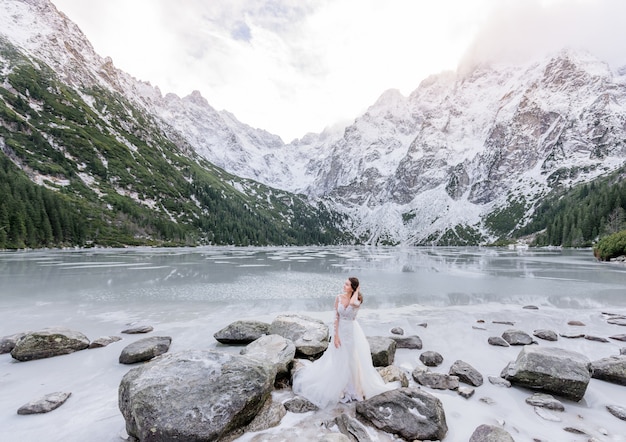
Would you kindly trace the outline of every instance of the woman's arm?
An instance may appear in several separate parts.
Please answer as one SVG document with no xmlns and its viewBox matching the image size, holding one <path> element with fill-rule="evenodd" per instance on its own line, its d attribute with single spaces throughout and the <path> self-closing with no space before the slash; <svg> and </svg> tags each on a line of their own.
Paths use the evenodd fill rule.
<svg viewBox="0 0 626 442">
<path fill-rule="evenodd" d="M 359 307 L 361 303 L 359 299 L 359 288 L 357 288 L 353 293 L 350 300 L 350 304 L 356 307 Z"/>
</svg>

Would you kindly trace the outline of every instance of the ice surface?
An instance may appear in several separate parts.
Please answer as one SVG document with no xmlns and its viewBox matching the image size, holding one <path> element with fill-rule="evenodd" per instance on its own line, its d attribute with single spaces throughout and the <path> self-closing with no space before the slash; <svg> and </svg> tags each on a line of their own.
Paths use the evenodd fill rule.
<svg viewBox="0 0 626 442">
<path fill-rule="evenodd" d="M 510 321 L 531 335 L 534 329 L 551 329 L 559 333 L 575 331 L 605 337 L 625 332 L 619 326 L 607 324 L 605 312 L 626 314 L 626 267 L 595 262 L 590 251 L 529 250 L 523 251 L 474 248 L 245 248 L 147 249 L 0 253 L 1 320 L 0 336 L 52 326 L 63 326 L 83 332 L 91 339 L 118 334 L 123 340 L 102 348 L 41 360 L 17 363 L 9 354 L 0 355 L 0 439 L 30 441 L 119 441 L 126 437 L 124 421 L 117 407 L 117 388 L 122 377 L 131 367 L 117 363 L 122 348 L 146 335 L 120 335 L 129 323 L 154 325 L 152 336 L 172 336 L 171 352 L 192 349 L 216 349 L 239 352 L 240 347 L 227 347 L 214 341 L 212 334 L 238 319 L 255 319 L 270 322 L 280 313 L 304 313 L 331 324 L 333 299 L 349 275 L 361 278 L 365 300 L 359 319 L 366 335 L 389 335 L 392 327 L 401 326 L 407 335 L 418 334 L 424 343 L 423 350 L 398 349 L 395 364 L 410 372 L 418 365 L 420 352 L 433 349 L 444 356 L 443 365 L 431 370 L 445 373 L 458 358 L 470 364 L 486 377 L 495 376 L 520 352 L 520 347 L 494 347 L 487 344 L 488 336 L 499 336 L 509 326 L 492 321 Z M 466 441 L 479 424 L 503 422 L 516 441 L 587 441 L 589 437 L 564 433 L 563 426 L 582 428 L 599 441 L 625 441 L 624 423 L 606 411 L 606 405 L 626 406 L 626 387 L 593 379 L 582 402 L 563 401 L 566 409 L 559 423 L 542 420 L 524 400 L 533 392 L 515 387 L 508 389 L 485 382 L 469 400 L 452 391 L 427 390 L 443 401 L 449 429 L 447 441 Z M 306 441 L 319 433 L 319 423 L 341 412 L 354 413 L 353 405 L 341 405 L 332 409 L 301 415 L 287 414 L 280 426 L 269 431 L 278 434 L 294 434 Z M 556 342 L 540 341 L 538 345 L 564 348 L 582 353 L 592 360 L 618 354 L 623 343 L 612 340 L 608 343 L 561 338 Z M 54 390 L 73 393 L 65 405 L 45 415 L 18 416 L 17 408 Z M 292 394 L 286 389 L 275 393 L 276 400 L 286 400 Z M 582 320 L 586 327 L 567 326 L 569 320 Z M 377 433 L 378 441 L 395 440 L 384 433 Z M 537 305 L 538 310 L 522 309 L 527 304 Z M 486 397 L 493 399 L 493 406 L 479 400 Z"/>
</svg>

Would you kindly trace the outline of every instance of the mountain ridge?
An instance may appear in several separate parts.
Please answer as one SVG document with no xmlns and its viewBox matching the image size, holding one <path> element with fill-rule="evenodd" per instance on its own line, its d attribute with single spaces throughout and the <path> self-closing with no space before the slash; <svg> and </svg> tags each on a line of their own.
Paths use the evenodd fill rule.
<svg viewBox="0 0 626 442">
<path fill-rule="evenodd" d="M 47 0 L 6 0 L 2 29 L 35 57 L 40 57 L 76 89 L 99 87 L 127 98 L 183 151 L 203 158 L 229 173 L 289 192 L 306 194 L 310 205 L 327 207 L 342 214 L 343 226 L 364 243 L 417 245 L 459 243 L 487 243 L 512 234 L 531 220 L 534 210 L 542 198 L 564 188 L 595 179 L 621 167 L 626 160 L 626 78 L 589 53 L 566 49 L 526 64 L 498 63 L 460 66 L 456 72 L 443 72 L 426 78 L 406 97 L 394 88 L 384 92 L 374 104 L 341 131 L 329 130 L 321 134 L 310 134 L 286 144 L 278 136 L 246 125 L 226 110 L 216 111 L 197 90 L 182 98 L 138 80 L 114 67 L 112 60 L 98 56 L 81 31 Z M 27 27 L 38 19 L 44 23 L 35 29 Z M 512 218 L 506 223 L 498 222 L 507 217 Z"/>
</svg>

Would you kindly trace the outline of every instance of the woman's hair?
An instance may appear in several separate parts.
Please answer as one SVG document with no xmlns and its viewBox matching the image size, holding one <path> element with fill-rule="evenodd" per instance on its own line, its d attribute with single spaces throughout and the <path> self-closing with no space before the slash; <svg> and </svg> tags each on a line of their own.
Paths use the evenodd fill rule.
<svg viewBox="0 0 626 442">
<path fill-rule="evenodd" d="M 354 277 L 350 277 L 348 278 L 351 284 L 351 287 L 353 291 L 356 291 L 360 284 L 358 278 Z M 363 297 L 361 292 L 359 290 L 359 302 L 363 303 Z"/>
</svg>

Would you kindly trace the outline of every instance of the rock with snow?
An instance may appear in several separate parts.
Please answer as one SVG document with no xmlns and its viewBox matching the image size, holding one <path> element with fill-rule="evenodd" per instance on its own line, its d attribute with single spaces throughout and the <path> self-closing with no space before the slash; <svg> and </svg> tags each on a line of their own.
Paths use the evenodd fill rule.
<svg viewBox="0 0 626 442">
<path fill-rule="evenodd" d="M 377 428 L 389 433 L 397 435 L 406 440 L 444 440 L 448 430 L 443 405 L 438 398 L 424 391 L 413 388 L 401 388 L 383 393 L 356 404 L 356 412 L 360 418 L 370 422 Z"/>
<path fill-rule="evenodd" d="M 105 336 L 93 340 L 89 345 L 88 349 L 100 348 L 105 347 L 112 343 L 120 341 L 123 338 L 116 336 Z"/>
<path fill-rule="evenodd" d="M 455 390 L 459 388 L 459 378 L 448 374 L 432 372 L 428 371 L 414 370 L 412 374 L 413 379 L 422 386 L 440 390 Z"/>
<path fill-rule="evenodd" d="M 408 387 L 409 383 L 408 377 L 404 371 L 399 367 L 395 365 L 388 365 L 388 366 L 377 368 L 378 373 L 379 373 L 385 382 L 385 383 L 398 382 L 400 383 L 401 387 Z"/>
<path fill-rule="evenodd" d="M 311 411 L 315 411 L 319 409 L 316 405 L 309 401 L 305 398 L 298 396 L 287 400 L 283 404 L 287 411 L 295 413 L 305 413 Z"/>
<path fill-rule="evenodd" d="M 308 316 L 291 314 L 292 315 L 280 315 L 276 317 L 270 325 L 269 333 L 279 335 L 292 341 L 295 345 L 298 354 L 314 357 L 324 352 L 328 348 L 329 333 L 328 326 L 322 321 Z"/>
<path fill-rule="evenodd" d="M 348 437 L 351 441 L 366 442 L 375 442 L 370 436 L 366 427 L 356 419 L 343 412 L 332 421 L 338 428 L 340 432 Z"/>
<path fill-rule="evenodd" d="M 606 407 L 609 412 L 613 415 L 619 419 L 626 421 L 626 408 L 621 406 L 613 405 L 607 405 Z"/>
<path fill-rule="evenodd" d="M 545 408 L 558 411 L 564 411 L 565 409 L 563 404 L 551 395 L 543 393 L 536 393 L 524 400 L 530 405 L 537 407 Z"/>
<path fill-rule="evenodd" d="M 12 357 L 19 361 L 26 361 L 68 354 L 88 348 L 90 341 L 83 333 L 65 328 L 61 327 L 49 328 L 38 331 L 28 333 L 17 341 L 15 346 L 11 352 Z"/>
<path fill-rule="evenodd" d="M 11 352 L 15 346 L 17 341 L 26 335 L 29 332 L 23 332 L 5 336 L 0 338 L 0 354 L 5 354 Z"/>
<path fill-rule="evenodd" d="M 30 402 L 22 406 L 17 410 L 17 414 L 22 415 L 37 414 L 46 413 L 54 410 L 64 404 L 71 395 L 71 392 L 56 392 L 48 394 L 41 398 Z"/>
<path fill-rule="evenodd" d="M 579 353 L 559 348 L 548 348 L 525 346 L 519 354 L 516 360 L 511 362 L 503 369 L 501 376 L 515 385 L 538 390 L 576 401 L 583 398 L 591 377 L 591 363 L 587 357 Z"/>
<path fill-rule="evenodd" d="M 488 342 L 489 344 L 494 346 L 509 347 L 510 345 L 505 339 L 500 336 L 494 336 L 488 338 Z"/>
<path fill-rule="evenodd" d="M 171 343 L 172 338 L 167 336 L 163 337 L 156 336 L 158 337 L 150 337 L 141 339 L 126 346 L 121 352 L 119 359 L 119 363 L 124 364 L 131 364 L 148 361 L 168 351 Z"/>
<path fill-rule="evenodd" d="M 228 325 L 214 334 L 214 338 L 219 342 L 225 344 L 248 344 L 261 337 L 261 336 L 269 334 L 270 324 L 261 321 L 251 320 L 239 320 Z"/>
<path fill-rule="evenodd" d="M 470 437 L 469 442 L 514 442 L 513 437 L 507 431 L 500 427 L 493 425 L 483 424 L 476 428 Z"/>
<path fill-rule="evenodd" d="M 143 334 L 151 332 L 154 330 L 152 326 L 146 325 L 139 325 L 137 326 L 133 326 L 125 329 L 120 332 L 120 333 L 127 334 Z"/>
<path fill-rule="evenodd" d="M 215 351 L 186 351 L 178 353 L 167 354 L 131 370 L 122 378 L 119 388 L 119 407 L 126 422 L 126 430 L 129 435 L 140 440 L 160 441 L 183 440 L 220 440 L 249 424 L 260 411 L 273 391 L 274 371 L 267 365 L 244 356 Z"/>
<path fill-rule="evenodd" d="M 296 347 L 292 341 L 278 335 L 264 335 L 247 345 L 240 353 L 249 357 L 271 365 L 278 374 L 283 374 L 288 372 L 289 366 L 293 360 L 296 352 Z"/>
</svg>

